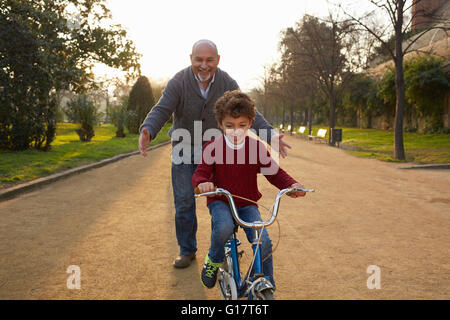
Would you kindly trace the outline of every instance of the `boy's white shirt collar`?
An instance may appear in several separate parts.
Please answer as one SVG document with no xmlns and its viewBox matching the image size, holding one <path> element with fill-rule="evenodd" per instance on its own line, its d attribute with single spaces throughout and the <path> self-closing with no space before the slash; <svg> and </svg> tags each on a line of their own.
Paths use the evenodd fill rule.
<svg viewBox="0 0 450 320">
<path fill-rule="evenodd" d="M 226 135 L 224 135 L 224 138 L 226 143 L 228 147 L 232 149 L 237 150 L 241 149 L 245 145 L 246 137 L 244 139 L 242 143 L 237 145 L 236 145 L 228 139 Z"/>
</svg>

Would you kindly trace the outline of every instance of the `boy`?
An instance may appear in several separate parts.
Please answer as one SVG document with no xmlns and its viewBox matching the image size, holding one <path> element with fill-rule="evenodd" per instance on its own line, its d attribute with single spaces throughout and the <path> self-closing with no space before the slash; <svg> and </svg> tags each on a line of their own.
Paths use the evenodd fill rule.
<svg viewBox="0 0 450 320">
<path fill-rule="evenodd" d="M 231 194 L 246 198 L 256 202 L 261 197 L 257 185 L 257 173 L 264 173 L 267 180 L 280 189 L 292 187 L 302 188 L 304 187 L 287 174 L 270 156 L 263 143 L 248 136 L 247 132 L 254 122 L 256 113 L 255 102 L 248 95 L 237 90 L 227 92 L 216 102 L 214 110 L 218 126 L 224 133 L 219 137 L 207 143 L 203 148 L 202 162 L 198 166 L 192 178 L 193 188 L 197 187 L 201 193 L 213 191 L 215 186 L 228 190 Z M 205 261 L 201 276 L 201 281 L 206 288 L 213 288 L 216 282 L 218 269 L 224 260 L 224 245 L 232 234 L 235 226 L 227 200 L 224 196 L 213 196 L 206 199 L 212 220 L 211 245 Z M 250 222 L 261 220 L 257 205 L 253 203 L 236 197 L 235 202 L 239 215 L 242 220 Z M 263 259 L 272 253 L 272 243 L 265 228 L 261 237 L 261 251 Z M 273 266 L 272 255 L 263 262 L 263 273 L 269 277 L 275 287 L 273 276 Z M 244 228 L 248 240 L 252 242 L 254 237 L 252 230 Z M 305 192 L 295 192 L 290 197 L 304 196 Z"/>
</svg>

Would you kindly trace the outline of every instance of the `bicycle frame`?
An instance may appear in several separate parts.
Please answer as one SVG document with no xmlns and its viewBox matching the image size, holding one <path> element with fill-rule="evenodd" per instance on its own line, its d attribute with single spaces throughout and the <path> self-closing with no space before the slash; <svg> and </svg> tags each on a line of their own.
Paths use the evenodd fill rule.
<svg viewBox="0 0 450 320">
<path fill-rule="evenodd" d="M 272 215 L 266 222 L 259 221 L 249 222 L 244 221 L 240 218 L 231 194 L 225 189 L 218 188 L 214 191 L 200 194 L 196 193 L 195 197 L 217 195 L 225 195 L 229 203 L 233 218 L 239 226 L 253 229 L 254 233 L 252 246 L 253 252 L 253 258 L 252 263 L 243 279 L 241 277 L 239 262 L 239 255 L 237 248 L 240 243 L 235 231 L 225 245 L 225 259 L 228 265 L 227 259 L 231 258 L 232 270 L 226 271 L 230 273 L 236 287 L 237 294 L 237 298 L 247 296 L 252 299 L 261 291 L 274 288 L 268 278 L 264 276 L 262 268 L 262 260 L 261 253 L 260 238 L 263 228 L 267 227 L 274 223 L 278 212 L 280 200 L 283 195 L 296 191 L 310 192 L 314 192 L 314 189 L 290 188 L 281 190 L 277 195 L 273 206 Z M 224 298 L 226 293 L 223 292 L 222 286 L 221 288 Z M 225 270 L 221 270 L 223 275 Z M 253 269 L 253 277 L 251 275 Z"/>
</svg>

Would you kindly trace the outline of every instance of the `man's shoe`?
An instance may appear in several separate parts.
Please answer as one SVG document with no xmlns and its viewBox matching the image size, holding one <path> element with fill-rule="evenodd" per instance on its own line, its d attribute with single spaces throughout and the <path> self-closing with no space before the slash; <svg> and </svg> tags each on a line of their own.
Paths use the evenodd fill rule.
<svg viewBox="0 0 450 320">
<path fill-rule="evenodd" d="M 213 288 L 215 285 L 217 279 L 217 275 L 219 267 L 223 264 L 221 263 L 215 263 L 210 260 L 209 255 L 207 255 L 205 259 L 205 262 L 202 270 L 201 277 L 202 284 L 207 288 Z"/>
<path fill-rule="evenodd" d="M 193 255 L 181 255 L 176 258 L 173 264 L 175 268 L 184 268 L 188 267 L 195 258 L 195 254 L 191 254 Z"/>
</svg>

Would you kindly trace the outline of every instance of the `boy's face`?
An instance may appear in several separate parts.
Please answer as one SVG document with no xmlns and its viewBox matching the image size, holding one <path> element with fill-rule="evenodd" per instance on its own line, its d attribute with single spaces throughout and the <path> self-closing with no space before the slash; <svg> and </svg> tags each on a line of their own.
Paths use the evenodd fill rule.
<svg viewBox="0 0 450 320">
<path fill-rule="evenodd" d="M 252 126 L 253 123 L 254 122 L 247 117 L 243 116 L 236 118 L 229 116 L 231 115 L 226 115 L 222 122 L 219 126 L 226 136 L 230 141 L 237 145 L 243 142 L 247 134 L 248 129 Z"/>
</svg>

